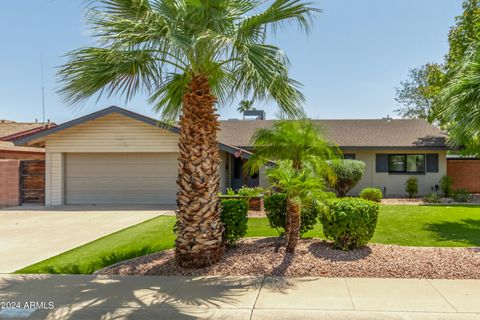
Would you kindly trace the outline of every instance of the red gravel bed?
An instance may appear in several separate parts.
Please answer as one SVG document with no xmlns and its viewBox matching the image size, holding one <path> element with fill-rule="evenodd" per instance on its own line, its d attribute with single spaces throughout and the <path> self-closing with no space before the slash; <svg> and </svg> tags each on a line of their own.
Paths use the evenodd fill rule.
<svg viewBox="0 0 480 320">
<path fill-rule="evenodd" d="M 173 249 L 137 258 L 100 270 L 98 274 L 145 275 L 183 275 L 187 276 L 216 275 L 232 276 L 255 275 L 343 277 L 411 278 L 450 279 L 480 279 L 480 248 L 451 248 L 407 247 L 392 245 L 371 244 L 364 248 L 347 252 L 333 249 L 331 243 L 315 239 L 305 240 L 300 240 L 295 254 L 286 254 L 284 246 L 277 247 L 280 243 L 278 238 L 258 238 L 243 240 L 236 246 L 227 251 L 222 261 L 210 267 L 199 269 L 185 269 L 176 266 L 173 257 Z"/>
</svg>

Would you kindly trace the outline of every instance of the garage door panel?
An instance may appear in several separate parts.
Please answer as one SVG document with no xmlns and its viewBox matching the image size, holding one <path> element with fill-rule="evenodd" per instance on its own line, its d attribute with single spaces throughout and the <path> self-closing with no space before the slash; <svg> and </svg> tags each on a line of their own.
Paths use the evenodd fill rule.
<svg viewBox="0 0 480 320">
<path fill-rule="evenodd" d="M 67 153 L 66 158 L 65 178 L 66 204 L 175 204 L 177 188 L 176 183 L 178 154 L 172 153 L 143 153 L 127 154 L 107 153 L 103 154 Z"/>
</svg>

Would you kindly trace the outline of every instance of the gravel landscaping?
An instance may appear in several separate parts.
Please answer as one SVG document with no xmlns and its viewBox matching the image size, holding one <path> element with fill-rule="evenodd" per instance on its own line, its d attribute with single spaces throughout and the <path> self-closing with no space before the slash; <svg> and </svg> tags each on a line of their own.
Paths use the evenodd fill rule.
<svg viewBox="0 0 480 320">
<path fill-rule="evenodd" d="M 472 197 L 471 201 L 467 202 L 457 202 L 450 198 L 446 198 L 444 197 L 440 198 L 440 203 L 432 203 L 434 204 L 426 203 L 423 199 L 423 197 L 409 198 L 385 198 L 381 200 L 381 203 L 387 205 L 453 205 L 451 204 L 458 205 L 480 205 L 480 195 L 475 193 Z"/>
<path fill-rule="evenodd" d="M 184 269 L 176 266 L 173 259 L 173 250 L 168 250 L 134 259 L 100 270 L 97 274 L 146 275 L 186 275 L 190 276 L 211 275 L 222 275 L 226 276 L 241 275 L 274 275 L 297 276 L 346 277 L 412 278 L 449 279 L 480 279 L 480 248 L 447 248 L 409 247 L 390 245 L 371 244 L 361 249 L 347 252 L 333 249 L 331 243 L 316 239 L 300 240 L 295 254 L 285 254 L 285 248 L 278 238 L 251 238 L 241 240 L 238 245 L 228 250 L 222 261 L 211 267 L 199 269 Z"/>
</svg>

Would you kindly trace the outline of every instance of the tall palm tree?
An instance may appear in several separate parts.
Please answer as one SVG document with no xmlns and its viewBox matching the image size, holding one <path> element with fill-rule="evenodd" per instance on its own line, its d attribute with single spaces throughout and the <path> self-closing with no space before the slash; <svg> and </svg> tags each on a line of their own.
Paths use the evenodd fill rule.
<svg viewBox="0 0 480 320">
<path fill-rule="evenodd" d="M 448 130 L 449 136 L 453 143 L 466 148 L 466 153 L 480 155 L 480 56 L 480 45 L 465 57 L 463 62 L 456 72 L 454 76 L 440 93 L 436 105 L 436 112 L 439 116 L 442 123 L 445 123 Z"/>
<path fill-rule="evenodd" d="M 253 107 L 254 100 L 243 100 L 238 104 L 240 105 L 237 109 L 238 112 L 243 113 L 244 111 L 255 110 L 257 109 Z"/>
<path fill-rule="evenodd" d="M 287 197 L 286 206 L 286 214 L 285 235 L 287 242 L 286 251 L 294 253 L 300 235 L 301 221 L 301 208 L 304 203 L 315 203 L 325 197 L 324 188 L 325 188 L 324 181 L 322 177 L 322 173 L 319 173 L 311 162 L 304 165 L 301 169 L 297 170 L 292 166 L 292 161 L 280 161 L 275 167 L 267 169 L 267 174 L 273 186 L 285 192 Z"/>
<path fill-rule="evenodd" d="M 274 0 L 270 4 L 256 0 L 92 0 L 86 17 L 98 45 L 76 50 L 68 54 L 68 62 L 58 70 L 64 87 L 60 91 L 67 103 L 73 104 L 82 102 L 94 95 L 122 95 L 128 100 L 140 92 L 149 94 L 149 101 L 164 119 L 180 119 L 178 184 L 179 188 L 177 217 L 176 260 L 183 267 L 199 267 L 212 264 L 219 260 L 224 252 L 223 227 L 220 220 L 219 187 L 219 151 L 217 142 L 218 118 L 216 114 L 216 103 L 227 104 L 239 93 L 257 100 L 274 99 L 282 111 L 292 117 L 303 115 L 301 104 L 305 100 L 299 89 L 299 83 L 288 76 L 288 61 L 279 48 L 266 42 L 268 31 L 279 27 L 288 22 L 296 22 L 304 30 L 309 31 L 313 15 L 319 10 L 300 0 Z"/>
</svg>

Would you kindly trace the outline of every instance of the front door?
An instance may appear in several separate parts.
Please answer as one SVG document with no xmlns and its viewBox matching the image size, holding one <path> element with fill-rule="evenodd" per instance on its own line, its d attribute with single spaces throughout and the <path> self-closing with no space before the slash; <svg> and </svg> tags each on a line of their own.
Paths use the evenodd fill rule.
<svg viewBox="0 0 480 320">
<path fill-rule="evenodd" d="M 255 187 L 259 186 L 259 177 L 258 173 L 251 175 L 244 173 L 244 165 L 246 160 L 240 157 L 236 157 L 232 156 L 232 180 L 231 186 L 233 190 L 237 190 L 244 186 Z"/>
</svg>

